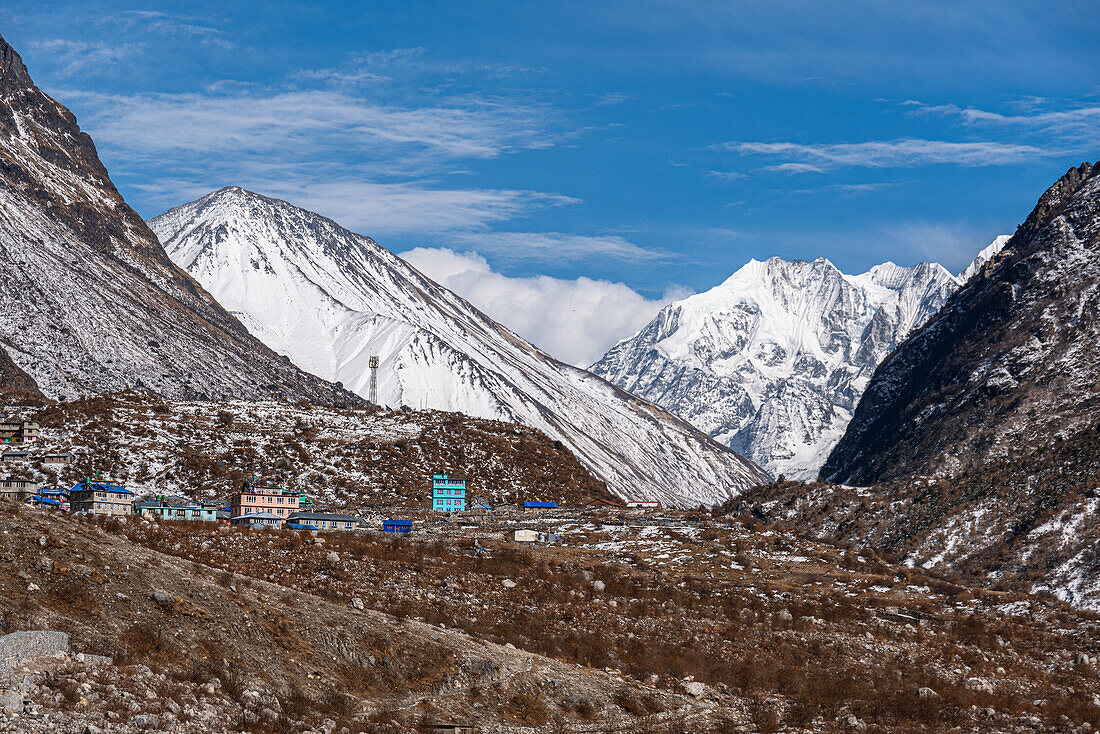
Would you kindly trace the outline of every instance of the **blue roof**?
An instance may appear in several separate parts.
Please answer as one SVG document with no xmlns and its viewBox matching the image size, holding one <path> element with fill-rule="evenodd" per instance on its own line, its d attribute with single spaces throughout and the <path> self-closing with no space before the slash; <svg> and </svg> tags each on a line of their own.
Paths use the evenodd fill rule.
<svg viewBox="0 0 1100 734">
<path fill-rule="evenodd" d="M 557 502 L 536 501 L 528 501 L 524 502 L 524 508 L 557 508 Z"/>
<path fill-rule="evenodd" d="M 287 523 L 286 527 L 297 530 L 318 530 L 315 526 L 307 524 L 291 523 Z"/>
<path fill-rule="evenodd" d="M 31 500 L 36 503 L 43 504 L 60 506 L 64 504 L 64 502 L 37 495 L 31 497 Z"/>
<path fill-rule="evenodd" d="M 393 525 L 412 526 L 412 520 L 383 520 L 382 525 Z"/>
<path fill-rule="evenodd" d="M 88 488 L 98 491 L 118 493 L 122 494 L 133 495 L 133 492 L 123 487 L 104 482 L 80 482 L 73 486 L 69 492 L 79 491 L 83 489 Z"/>
</svg>

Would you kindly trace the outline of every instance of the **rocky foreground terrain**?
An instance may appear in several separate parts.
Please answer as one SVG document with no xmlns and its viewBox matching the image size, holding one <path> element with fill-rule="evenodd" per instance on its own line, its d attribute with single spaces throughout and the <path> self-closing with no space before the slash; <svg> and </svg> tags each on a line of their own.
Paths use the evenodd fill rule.
<svg viewBox="0 0 1100 734">
<path fill-rule="evenodd" d="M 432 721 L 463 720 L 486 732 L 977 731 L 1088 732 L 1100 725 L 1099 618 L 1049 599 L 968 588 L 927 573 L 887 563 L 870 552 L 857 553 L 721 517 L 681 513 L 609 515 L 597 511 L 565 510 L 543 516 L 490 516 L 458 524 L 424 522 L 410 538 L 363 534 L 308 539 L 292 533 L 134 520 L 99 524 L 0 503 L 0 631 L 53 630 L 70 635 L 69 654 L 13 661 L 23 710 L 8 713 L 0 731 L 92 731 L 407 732 Z M 500 541 L 503 529 L 517 526 L 558 531 L 561 545 L 519 547 Z"/>
</svg>

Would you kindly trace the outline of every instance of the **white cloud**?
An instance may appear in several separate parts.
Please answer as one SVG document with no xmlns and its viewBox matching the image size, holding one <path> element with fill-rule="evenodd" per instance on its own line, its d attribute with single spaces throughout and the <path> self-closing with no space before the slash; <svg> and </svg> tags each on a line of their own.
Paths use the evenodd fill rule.
<svg viewBox="0 0 1100 734">
<path fill-rule="evenodd" d="M 659 309 L 670 301 L 688 295 L 686 290 L 672 289 L 659 299 L 648 299 L 624 284 L 582 277 L 575 280 L 560 279 L 547 276 L 510 277 L 494 271 L 483 257 L 476 253 L 462 253 L 440 248 L 416 248 L 400 255 L 426 275 L 465 298 L 492 318 L 515 331 L 551 355 L 566 362 L 584 367 L 596 361 L 617 341 L 631 336 L 655 316 Z"/>
<path fill-rule="evenodd" d="M 277 156 L 281 161 L 346 160 L 350 151 L 354 158 L 378 159 L 432 157 L 438 160 L 495 157 L 510 149 L 545 147 L 547 139 L 540 132 L 542 112 L 538 108 L 499 100 L 452 100 L 429 106 L 386 105 L 333 89 L 256 91 L 244 89 L 232 94 L 207 94 L 193 93 L 114 95 L 67 90 L 62 96 L 79 104 L 96 139 L 129 155 L 146 159 L 196 154 L 207 156 L 232 154 L 236 159 Z"/>
<path fill-rule="evenodd" d="M 546 111 L 538 106 L 491 99 L 451 98 L 424 105 L 385 103 L 334 88 L 315 89 L 265 88 L 222 83 L 200 93 L 112 95 L 68 90 L 61 95 L 79 111 L 82 125 L 92 133 L 106 161 L 130 175 L 142 175 L 145 206 L 166 209 L 225 185 L 237 185 L 304 206 L 368 233 L 428 233 L 479 230 L 493 223 L 520 217 L 540 207 L 576 203 L 571 197 L 530 191 L 447 186 L 442 180 L 465 160 L 492 158 L 519 148 L 537 148 L 552 144 L 555 137 L 543 133 Z"/>
<path fill-rule="evenodd" d="M 1042 105 L 1049 105 L 1048 100 L 1033 97 L 1019 100 L 1012 106 L 1023 111 L 1016 114 L 1004 114 L 971 107 L 961 107 L 953 104 L 943 105 L 927 105 L 910 100 L 903 104 L 916 108 L 913 113 L 926 114 L 937 114 L 958 118 L 968 126 L 1010 130 L 1027 135 L 1042 135 L 1062 145 L 1078 149 L 1085 148 L 1094 150 L 1100 134 L 1100 106 L 1083 106 L 1064 109 L 1044 109 Z"/>
<path fill-rule="evenodd" d="M 347 228 L 368 236 L 415 232 L 435 235 L 480 229 L 497 222 L 524 215 L 536 208 L 569 204 L 576 201 L 566 197 L 519 190 L 484 189 L 437 189 L 418 183 L 379 183 L 355 180 L 313 180 L 248 169 L 216 182 L 176 179 L 161 180 L 151 184 L 135 184 L 143 192 L 145 200 L 158 207 L 157 213 L 202 196 L 224 185 L 236 185 L 263 195 L 280 199 L 330 218 Z"/>
<path fill-rule="evenodd" d="M 62 39 L 48 39 L 31 44 L 34 49 L 45 53 L 58 68 L 61 73 L 67 75 L 97 70 L 101 71 L 129 60 L 141 50 L 142 46 L 136 43 L 92 43 Z"/>
<path fill-rule="evenodd" d="M 636 262 L 655 262 L 669 259 L 671 255 L 663 250 L 639 246 L 618 235 L 581 235 L 561 233 L 519 232 L 473 232 L 456 234 L 454 239 L 482 252 L 491 252 L 503 259 L 511 260 L 576 261 L 600 258 Z"/>
<path fill-rule="evenodd" d="M 1056 152 L 1030 145 L 992 142 L 955 142 L 921 139 L 901 139 L 890 141 L 872 141 L 856 143 L 807 144 L 788 142 L 733 142 L 722 144 L 720 148 L 744 155 L 754 155 L 782 159 L 782 163 L 771 166 L 770 169 L 794 173 L 815 172 L 844 167 L 903 168 L 931 164 L 952 164 L 970 167 L 1011 164 L 1051 155 Z"/>
</svg>

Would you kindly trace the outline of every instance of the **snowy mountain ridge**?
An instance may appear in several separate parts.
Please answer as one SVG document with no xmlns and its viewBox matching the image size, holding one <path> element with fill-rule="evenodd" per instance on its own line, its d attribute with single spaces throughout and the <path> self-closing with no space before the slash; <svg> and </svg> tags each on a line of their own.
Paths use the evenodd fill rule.
<svg viewBox="0 0 1100 734">
<path fill-rule="evenodd" d="M 616 345 L 591 368 L 593 372 L 634 393 L 658 403 L 772 472 L 794 478 L 813 478 L 844 431 L 861 394 L 879 362 L 907 336 L 926 322 L 984 261 L 994 256 L 1008 238 L 999 238 L 958 278 L 938 264 L 922 263 L 906 268 L 887 261 L 859 275 L 846 275 L 824 257 L 809 261 L 752 260 L 713 289 L 669 304 L 639 334 Z"/>
<path fill-rule="evenodd" d="M 656 498 L 679 507 L 718 503 L 767 478 L 761 469 L 657 406 L 633 396 L 587 372 L 556 361 L 366 237 L 352 233 L 323 216 L 231 186 L 167 212 L 149 222 L 170 255 L 246 325 L 252 334 L 305 370 L 341 383 L 361 395 L 369 394 L 369 357 L 379 355 L 378 398 L 382 405 L 458 411 L 474 416 L 520 422 L 541 430 L 573 451 L 581 462 L 619 496 Z"/>
<path fill-rule="evenodd" d="M 360 400 L 307 374 L 273 354 L 167 257 L 152 232 L 115 189 L 90 137 L 80 129 L 72 113 L 36 87 L 19 55 L 0 37 L 0 304 L 0 345 L 8 371 L 22 375 L 48 398 L 63 399 L 136 388 L 152 390 L 165 397 L 211 399 L 306 399 L 327 404 L 357 404 Z"/>
</svg>

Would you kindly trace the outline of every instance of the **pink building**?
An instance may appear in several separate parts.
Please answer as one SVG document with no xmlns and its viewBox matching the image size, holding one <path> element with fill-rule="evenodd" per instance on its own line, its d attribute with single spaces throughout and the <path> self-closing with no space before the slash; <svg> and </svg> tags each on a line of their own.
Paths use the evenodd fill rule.
<svg viewBox="0 0 1100 734">
<path fill-rule="evenodd" d="M 259 513 L 269 513 L 283 518 L 284 523 L 288 516 L 299 511 L 299 495 L 295 492 L 275 487 L 264 487 L 249 485 L 248 489 L 232 495 L 230 499 L 230 511 L 231 519 Z"/>
</svg>

